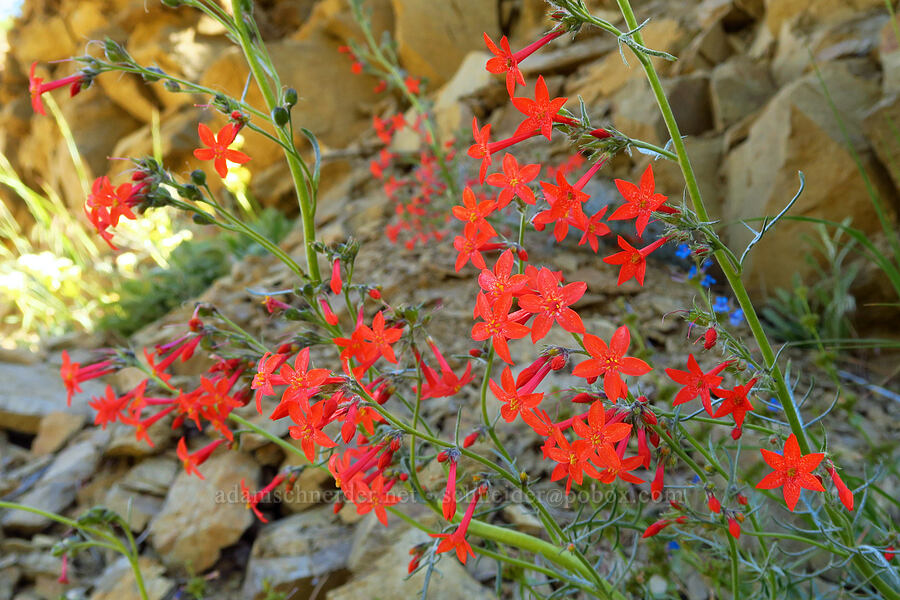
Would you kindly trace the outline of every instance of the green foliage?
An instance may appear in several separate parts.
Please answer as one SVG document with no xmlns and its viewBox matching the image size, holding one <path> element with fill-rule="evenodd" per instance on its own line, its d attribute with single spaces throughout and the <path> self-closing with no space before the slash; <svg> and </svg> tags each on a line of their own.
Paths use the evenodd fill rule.
<svg viewBox="0 0 900 600">
<path fill-rule="evenodd" d="M 184 241 L 176 247 L 168 258 L 168 266 L 154 268 L 140 277 L 122 281 L 114 296 L 115 300 L 107 304 L 99 325 L 101 329 L 127 337 L 188 300 L 200 294 L 214 281 L 228 272 L 233 261 L 249 254 L 266 254 L 262 247 L 245 237 L 233 234 L 197 241 Z M 261 212 L 257 220 L 250 225 L 264 236 L 276 243 L 285 237 L 292 227 L 292 222 L 277 210 L 269 208 Z"/>
</svg>

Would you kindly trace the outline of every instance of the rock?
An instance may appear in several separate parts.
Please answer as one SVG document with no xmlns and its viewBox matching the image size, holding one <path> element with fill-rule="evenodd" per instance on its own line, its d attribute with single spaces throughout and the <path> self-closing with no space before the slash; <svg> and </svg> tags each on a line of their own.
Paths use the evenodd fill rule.
<svg viewBox="0 0 900 600">
<path fill-rule="evenodd" d="M 96 430 L 83 439 L 72 443 L 56 457 L 34 487 L 17 499 L 19 503 L 50 512 L 60 513 L 75 501 L 77 488 L 92 476 L 100 458 L 100 442 L 105 436 L 102 431 Z M 51 524 L 51 520 L 39 515 L 22 511 L 14 511 L 4 515 L 0 522 L 3 529 L 33 533 L 41 530 Z"/>
<path fill-rule="evenodd" d="M 347 3 L 342 0 L 324 0 L 316 2 L 309 17 L 302 26 L 292 37 L 297 40 L 301 40 L 313 38 L 323 33 L 345 44 L 352 40 L 365 44 L 363 35 L 354 18 Z M 367 15 L 373 36 L 376 40 L 380 40 L 385 32 L 391 33 L 394 28 L 394 15 L 391 0 L 365 0 L 362 4 L 363 12 Z"/>
<path fill-rule="evenodd" d="M 252 521 L 252 514 L 243 504 L 239 484 L 243 478 L 251 488 L 259 477 L 259 468 L 249 456 L 239 452 L 230 452 L 211 457 L 203 466 L 204 481 L 183 471 L 178 475 L 168 492 L 163 508 L 150 524 L 151 542 L 165 564 L 172 568 L 187 568 L 200 573 L 215 564 L 222 549 L 236 542 Z"/>
<path fill-rule="evenodd" d="M 706 28 L 694 39 L 685 51 L 683 57 L 679 57 L 679 73 L 708 70 L 725 61 L 734 52 L 721 22 L 717 21 Z"/>
<path fill-rule="evenodd" d="M 125 556 L 109 565 L 97 581 L 90 600 L 141 600 L 134 574 Z M 145 585 L 148 600 L 161 600 L 168 596 L 174 585 L 173 581 L 165 577 L 165 569 L 156 561 L 147 557 L 140 557 L 138 562 Z"/>
<path fill-rule="evenodd" d="M 305 466 L 298 476 L 290 491 L 285 491 L 282 500 L 282 506 L 291 513 L 297 513 L 305 511 L 323 502 L 331 503 L 335 498 L 336 491 L 333 478 L 327 470 L 313 467 L 304 456 L 288 452 L 278 472 L 280 472 L 289 467 Z M 299 441 L 291 440 L 292 445 L 300 448 Z"/>
<path fill-rule="evenodd" d="M 21 570 L 15 566 L 8 566 L 0 568 L 0 600 L 10 600 L 13 596 L 17 584 L 21 576 Z"/>
<path fill-rule="evenodd" d="M 130 526 L 133 531 L 138 532 L 142 531 L 150 520 L 160 512 L 166 495 L 179 469 L 179 465 L 176 461 L 161 457 L 154 457 L 143 461 L 134 466 L 127 474 L 109 488 L 105 498 L 104 505 L 124 516 L 131 515 Z"/>
<path fill-rule="evenodd" d="M 354 600 L 360 598 L 411 598 L 419 596 L 424 585 L 425 568 L 407 578 L 407 567 L 410 549 L 420 543 L 430 543 L 434 540 L 422 531 L 410 529 L 394 539 L 390 547 L 382 550 L 381 556 L 366 565 L 365 570 L 355 573 L 348 583 L 328 592 L 326 600 Z M 436 569 L 431 572 L 428 588 L 429 596 L 446 600 L 487 600 L 497 596 L 474 580 L 453 555 L 443 555 Z"/>
<path fill-rule="evenodd" d="M 147 430 L 147 434 L 152 444 L 146 441 L 137 439 L 134 427 L 117 422 L 106 427 L 112 437 L 104 451 L 104 455 L 112 457 L 143 457 L 155 455 L 166 450 L 174 439 L 175 433 L 170 425 L 174 419 L 173 415 L 168 415 L 150 426 Z"/>
<path fill-rule="evenodd" d="M 473 113 L 461 100 L 465 97 L 490 84 L 495 77 L 484 69 L 487 60 L 493 55 L 482 51 L 473 51 L 466 55 L 453 77 L 438 91 L 434 106 L 434 111 L 438 139 L 445 141 L 458 136 L 460 129 L 467 126 L 471 128 Z"/>
<path fill-rule="evenodd" d="M 645 73 L 636 59 L 629 58 L 626 66 L 618 51 L 612 51 L 597 63 L 588 67 L 573 84 L 570 95 L 575 96 L 580 94 L 588 104 L 610 97 L 634 79 L 645 81 Z M 687 34 L 677 20 L 666 18 L 652 19 L 642 31 L 645 43 L 651 48 L 676 54 Z"/>
<path fill-rule="evenodd" d="M 27 73 L 32 61 L 46 62 L 68 58 L 77 52 L 76 42 L 71 37 L 64 21 L 58 14 L 47 14 L 38 19 L 22 22 L 10 32 L 9 37 L 10 50 L 19 63 L 20 68 Z"/>
<path fill-rule="evenodd" d="M 871 144 L 878 159 L 890 175 L 895 185 L 900 189 L 900 95 L 895 94 L 882 100 L 867 113 L 863 121 L 863 131 Z"/>
<path fill-rule="evenodd" d="M 656 101 L 644 80 L 632 79 L 614 97 L 613 126 L 629 136 L 662 146 L 670 139 Z M 712 128 L 712 114 L 709 91 L 709 78 L 706 74 L 696 73 L 665 80 L 663 84 L 683 135 L 698 135 Z"/>
<path fill-rule="evenodd" d="M 501 513 L 504 519 L 514 526 L 516 530 L 536 536 L 540 536 L 545 532 L 545 528 L 538 518 L 531 511 L 521 504 L 508 504 L 503 509 Z"/>
<path fill-rule="evenodd" d="M 262 600 L 264 596 L 264 581 L 276 592 L 288 593 L 290 597 L 301 598 L 313 597 L 315 589 L 321 593 L 344 583 L 348 574 L 346 570 L 347 558 L 351 551 L 351 529 L 336 522 L 330 507 L 321 507 L 274 522 L 264 526 L 255 540 L 246 572 L 242 596 L 249 600 Z"/>
<path fill-rule="evenodd" d="M 711 101 L 716 129 L 722 131 L 762 107 L 776 91 L 770 75 L 765 66 L 754 62 L 743 56 L 739 56 L 715 67 L 710 78 Z"/>
<path fill-rule="evenodd" d="M 60 448 L 76 433 L 80 431 L 86 420 L 84 415 L 75 415 L 64 412 L 52 412 L 41 419 L 37 435 L 32 443 L 31 452 L 37 456 L 41 456 L 53 453 Z"/>
<path fill-rule="evenodd" d="M 711 137 L 689 137 L 684 141 L 705 203 L 711 214 L 721 214 L 724 182 L 720 174 L 723 163 L 723 140 L 721 136 Z M 677 163 L 665 160 L 659 160 L 654 163 L 654 172 L 657 189 L 662 190 L 670 197 L 669 204 L 675 206 L 679 204 L 682 192 L 685 188 L 684 178 Z M 634 173 L 633 181 L 638 181 L 642 171 Z"/>
<path fill-rule="evenodd" d="M 466 54 L 473 50 L 484 50 L 483 32 L 497 40 L 499 36 L 498 9 L 496 0 L 446 0 L 438 3 L 427 0 L 392 0 L 396 23 L 396 38 L 398 54 L 402 65 L 413 76 L 427 78 L 431 89 L 435 89 L 449 79 L 456 71 Z"/>
<path fill-rule="evenodd" d="M 727 195 L 723 211 L 724 222 L 778 214 L 798 189 L 798 170 L 806 174 L 806 189 L 793 208 L 792 213 L 838 221 L 850 216 L 854 227 L 870 233 L 880 228 L 862 179 L 845 145 L 841 132 L 815 74 L 811 74 L 782 89 L 770 102 L 751 129 L 747 140 L 732 151 L 726 162 Z M 810 271 L 798 242 L 799 236 L 809 225 L 784 220 L 756 246 L 749 256 L 745 271 L 751 284 L 757 288 L 789 285 L 794 272 L 805 274 Z M 863 113 L 874 104 L 878 94 L 878 83 L 857 78 L 842 62 L 822 66 L 822 75 L 857 149 L 865 151 L 865 142 L 859 133 Z M 730 245 L 740 254 L 752 235 L 740 224 L 726 230 Z M 893 198 L 893 194 L 873 167 L 871 157 L 864 151 L 863 164 L 884 198 Z"/>
<path fill-rule="evenodd" d="M 42 419 L 54 412 L 63 412 L 83 418 L 91 416 L 92 411 L 84 399 L 94 395 L 102 395 L 104 387 L 96 381 L 85 381 L 80 384 L 82 391 L 73 401 L 71 406 L 66 405 L 66 389 L 60 377 L 58 364 L 45 363 L 27 366 L 0 363 L 0 379 L 5 383 L 0 390 L 0 428 L 34 435 L 39 432 Z"/>
<path fill-rule="evenodd" d="M 884 0 L 765 0 L 765 22 L 769 30 L 774 34 L 778 34 L 784 24 L 793 21 L 802 14 L 817 21 L 835 21 L 856 14 L 860 11 L 877 8 L 884 8 Z"/>
</svg>

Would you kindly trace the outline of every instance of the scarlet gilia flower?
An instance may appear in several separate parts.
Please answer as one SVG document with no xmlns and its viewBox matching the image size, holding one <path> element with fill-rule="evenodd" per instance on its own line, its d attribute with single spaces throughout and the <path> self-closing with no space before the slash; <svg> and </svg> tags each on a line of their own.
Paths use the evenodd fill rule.
<svg viewBox="0 0 900 600">
<path fill-rule="evenodd" d="M 337 316 L 333 311 L 329 303 L 325 298 L 321 298 L 319 302 L 323 313 L 324 317 L 326 323 L 332 326 L 336 326 L 338 324 L 339 320 Z"/>
<path fill-rule="evenodd" d="M 200 123 L 198 127 L 198 132 L 201 142 L 208 147 L 193 150 L 193 155 L 199 160 L 213 160 L 215 170 L 223 179 L 228 173 L 227 160 L 240 165 L 250 162 L 250 157 L 240 151 L 229 149 L 240 129 L 239 125 L 228 123 L 221 128 L 215 136 L 207 125 Z"/>
<path fill-rule="evenodd" d="M 688 371 L 681 371 L 669 368 L 665 370 L 668 376 L 674 381 L 684 386 L 674 398 L 673 406 L 677 406 L 693 400 L 699 395 L 704 407 L 709 415 L 713 416 L 710 391 L 722 382 L 723 377 L 717 375 L 734 361 L 725 361 L 707 373 L 703 372 L 693 355 L 689 354 L 687 363 Z"/>
<path fill-rule="evenodd" d="M 503 36 L 500 41 L 500 49 L 485 32 L 483 35 L 485 43 L 489 51 L 496 56 L 487 61 L 485 68 L 488 72 L 496 74 L 505 74 L 507 91 L 512 98 L 517 84 L 525 86 L 525 80 L 517 65 L 529 56 L 542 47 L 563 34 L 564 30 L 549 33 L 516 53 L 512 53 L 507 37 Z"/>
<path fill-rule="evenodd" d="M 647 168 L 641 178 L 639 187 L 627 181 L 616 179 L 615 183 L 619 191 L 627 202 L 618 208 L 610 215 L 609 220 L 621 220 L 636 219 L 636 229 L 638 236 L 642 236 L 651 216 L 652 212 L 668 208 L 671 213 L 674 209 L 663 207 L 668 198 L 661 194 L 655 192 L 655 183 L 651 164 Z"/>
<path fill-rule="evenodd" d="M 662 497 L 662 493 L 664 486 L 664 482 L 665 460 L 663 456 L 660 456 L 657 460 L 657 465 L 654 478 L 651 482 L 651 498 L 653 501 L 657 501 Z"/>
<path fill-rule="evenodd" d="M 563 97 L 550 99 L 548 89 L 543 77 L 539 75 L 535 88 L 535 99 L 523 98 L 512 98 L 512 104 L 527 117 L 516 130 L 515 135 L 524 134 L 538 129 L 549 141 L 551 138 L 553 123 L 553 118 L 560 110 L 568 99 Z"/>
<path fill-rule="evenodd" d="M 185 440 L 182 436 L 177 443 L 176 453 L 185 470 L 188 475 L 195 474 L 201 479 L 205 479 L 201 472 L 197 468 L 206 461 L 216 448 L 217 448 L 226 441 L 223 439 L 219 439 L 212 442 L 200 449 L 190 454 Z"/>
<path fill-rule="evenodd" d="M 629 473 L 642 465 L 643 459 L 639 456 L 628 457 L 623 459 L 612 447 L 603 445 L 597 449 L 597 464 L 601 467 L 599 481 L 606 484 L 613 483 L 617 478 L 629 483 L 640 484 L 645 481 Z"/>
<path fill-rule="evenodd" d="M 516 387 L 510 367 L 506 366 L 501 375 L 501 385 L 498 385 L 494 380 L 489 380 L 489 385 L 492 391 L 499 401 L 503 403 L 500 409 L 502 416 L 506 422 L 512 422 L 519 415 L 519 411 L 523 409 L 530 409 L 536 407 L 541 401 L 543 397 L 543 393 L 521 393 Z"/>
<path fill-rule="evenodd" d="M 317 445 L 326 448 L 332 448 L 337 445 L 321 430 L 327 423 L 327 417 L 324 412 L 324 404 L 320 402 L 311 406 L 306 410 L 297 402 L 292 402 L 286 407 L 291 419 L 296 425 L 289 427 L 289 433 L 292 438 L 301 440 L 301 447 L 306 457 L 311 463 L 315 461 Z"/>
<path fill-rule="evenodd" d="M 454 448 L 444 453 L 445 460 L 448 461 L 448 478 L 442 502 L 442 509 L 444 518 L 449 521 L 455 516 L 457 507 L 456 489 L 457 477 L 457 465 L 459 457 L 459 451 Z M 440 455 L 437 460 L 441 461 Z"/>
<path fill-rule="evenodd" d="M 375 512 L 376 516 L 381 523 L 386 526 L 388 525 L 386 507 L 391 506 L 398 503 L 401 499 L 388 493 L 396 480 L 386 483 L 382 474 L 378 472 L 371 481 L 371 485 L 367 486 L 362 483 L 356 491 L 356 496 L 355 501 L 358 514 L 365 514 L 371 511 Z"/>
<path fill-rule="evenodd" d="M 494 349 L 499 357 L 508 364 L 513 364 L 507 343 L 507 339 L 520 339 L 529 333 L 528 327 L 519 323 L 516 319 L 526 317 L 528 313 L 520 310 L 510 314 L 512 299 L 510 295 L 503 296 L 491 305 L 485 295 L 479 292 L 476 298 L 476 318 L 480 317 L 485 321 L 474 324 L 471 334 L 473 340 L 480 341 L 491 338 Z"/>
<path fill-rule="evenodd" d="M 728 519 L 728 526 L 729 532 L 735 539 L 739 539 L 741 534 L 741 527 L 740 523 L 743 519 L 743 515 L 740 513 L 729 513 Z"/>
<path fill-rule="evenodd" d="M 411 76 L 407 76 L 404 81 L 404 85 L 409 93 L 416 95 L 421 93 L 420 84 L 420 80 Z"/>
<path fill-rule="evenodd" d="M 256 390 L 255 399 L 257 411 L 261 414 L 261 396 L 275 395 L 273 385 L 282 385 L 286 382 L 276 371 L 283 365 L 288 358 L 288 354 L 277 354 L 273 355 L 267 351 L 259 360 L 256 373 L 251 383 L 251 389 Z"/>
<path fill-rule="evenodd" d="M 646 257 L 667 242 L 667 237 L 661 238 L 649 245 L 641 249 L 633 248 L 622 236 L 618 236 L 617 241 L 619 246 L 623 251 L 603 259 L 605 263 L 613 265 L 621 265 L 621 268 L 617 284 L 620 286 L 624 283 L 632 278 L 636 279 L 639 285 L 643 286 L 646 270 Z"/>
<path fill-rule="evenodd" d="M 708 507 L 710 511 L 717 514 L 721 512 L 721 504 L 714 494 L 708 491 L 707 494 L 708 503 Z"/>
<path fill-rule="evenodd" d="M 709 327 L 705 332 L 703 337 L 704 341 L 704 349 L 708 350 L 712 348 L 716 345 L 717 337 L 717 330 L 713 327 Z"/>
<path fill-rule="evenodd" d="M 469 555 L 476 556 L 465 538 L 468 527 L 473 517 L 476 506 L 480 498 L 484 496 L 487 492 L 487 486 L 483 484 L 477 488 L 472 500 L 469 504 L 465 513 L 458 527 L 451 533 L 430 534 L 431 537 L 442 539 L 435 552 L 440 553 L 455 550 L 458 558 L 464 565 Z"/>
<path fill-rule="evenodd" d="M 454 217 L 466 224 L 466 226 L 472 225 L 477 228 L 481 235 L 489 234 L 492 237 L 496 235 L 494 228 L 486 221 L 486 217 L 493 213 L 497 206 L 493 200 L 486 200 L 479 202 L 471 188 L 466 186 L 463 191 L 462 198 L 463 202 L 462 206 L 457 205 L 452 207 L 451 211 Z"/>
<path fill-rule="evenodd" d="M 395 364 L 398 362 L 393 350 L 392 345 L 398 341 L 402 336 L 403 327 L 389 327 L 385 328 L 385 320 L 383 312 L 379 311 L 373 318 L 373 323 L 371 328 L 364 325 L 360 328 L 362 332 L 363 339 L 377 350 L 380 355 L 390 362 Z"/>
<path fill-rule="evenodd" d="M 269 484 L 254 494 L 251 494 L 243 478 L 240 483 L 243 500 L 244 498 L 246 508 L 252 510 L 257 517 L 264 523 L 269 522 L 262 514 L 258 508 L 258 504 L 262 501 L 266 499 L 268 495 L 286 480 L 285 475 L 278 473 Z"/>
<path fill-rule="evenodd" d="M 57 582 L 64 585 L 68 585 L 70 582 L 67 575 L 68 569 L 68 555 L 63 553 L 61 563 L 61 570 L 59 578 L 58 577 Z"/>
<path fill-rule="evenodd" d="M 503 295 L 519 296 L 526 288 L 528 277 L 522 273 L 513 275 L 512 271 L 514 264 L 513 252 L 507 248 L 498 258 L 492 270 L 483 269 L 478 278 L 479 285 L 489 300 L 494 301 Z"/>
<path fill-rule="evenodd" d="M 588 410 L 586 423 L 581 415 L 577 417 L 572 421 L 572 426 L 576 434 L 588 441 L 596 451 L 603 446 L 613 450 L 613 445 L 628 437 L 632 430 L 632 425 L 614 419 L 604 408 L 602 402 L 594 401 Z M 614 413 L 615 409 L 611 409 L 610 413 Z"/>
<path fill-rule="evenodd" d="M 589 218 L 582 212 L 582 217 L 574 226 L 583 231 L 583 234 L 579 241 L 579 246 L 587 242 L 596 254 L 599 250 L 598 238 L 609 234 L 611 230 L 606 224 L 602 222 L 608 207 L 604 206 L 599 211 Z"/>
<path fill-rule="evenodd" d="M 427 343 L 431 349 L 441 369 L 440 377 L 433 368 L 427 365 L 414 348 L 414 353 L 417 361 L 421 367 L 426 381 L 422 390 L 422 399 L 448 397 L 454 395 L 474 378 L 471 361 L 467 363 L 464 373 L 461 377 L 455 374 L 433 340 L 429 336 Z"/>
<path fill-rule="evenodd" d="M 581 299 L 587 289 L 587 284 L 583 282 L 573 282 L 561 287 L 558 281 L 549 269 L 541 268 L 537 275 L 535 292 L 522 295 L 519 299 L 519 306 L 524 310 L 536 315 L 532 325 L 531 336 L 532 342 L 536 342 L 546 336 L 554 322 L 558 323 L 567 332 L 582 334 L 585 330 L 582 320 L 578 314 L 568 307 Z"/>
<path fill-rule="evenodd" d="M 555 223 L 554 230 L 554 238 L 560 243 L 567 236 L 569 225 L 578 226 L 586 220 L 586 216 L 583 211 L 583 205 L 591 196 L 581 191 L 591 178 L 604 165 L 605 159 L 597 162 L 572 186 L 567 182 L 564 174 L 558 171 L 556 175 L 557 185 L 555 186 L 547 182 L 540 182 L 550 208 L 537 214 L 532 221 L 537 230 L 541 230 L 550 223 Z"/>
<path fill-rule="evenodd" d="M 113 250 L 118 250 L 111 242 L 112 234 L 107 231 L 110 227 L 117 226 L 121 216 L 133 220 L 137 218 L 132 209 L 144 201 L 146 186 L 141 184 L 124 183 L 114 188 L 107 176 L 100 176 L 93 182 L 91 191 L 83 207 L 86 216 L 101 236 Z"/>
<path fill-rule="evenodd" d="M 84 71 L 50 82 L 44 83 L 42 78 L 36 77 L 35 72 L 38 62 L 33 62 L 30 69 L 29 78 L 29 89 L 32 107 L 35 113 L 46 116 L 46 114 L 41 97 L 45 93 L 66 86 L 70 86 L 70 96 L 73 97 L 80 92 L 81 89 L 91 83 L 92 77 L 88 72 Z"/>
<path fill-rule="evenodd" d="M 824 453 L 801 454 L 796 436 L 792 433 L 786 440 L 782 455 L 763 448 L 760 449 L 763 459 L 775 471 L 765 476 L 755 487 L 759 489 L 772 489 L 783 486 L 783 493 L 786 504 L 789 510 L 793 511 L 803 488 L 815 491 L 824 491 L 819 479 L 811 473 L 824 458 Z"/>
<path fill-rule="evenodd" d="M 330 288 L 335 295 L 340 295 L 342 289 L 341 270 L 341 264 L 340 259 L 335 259 L 333 263 L 332 274 L 330 282 Z"/>
<path fill-rule="evenodd" d="M 105 397 L 93 397 L 89 404 L 96 412 L 94 424 L 101 426 L 104 430 L 108 423 L 113 423 L 122 418 L 129 403 L 135 396 L 142 395 L 148 381 L 145 380 L 130 392 L 120 397 L 116 395 L 111 385 L 106 385 Z"/>
<path fill-rule="evenodd" d="M 853 493 L 842 480 L 833 463 L 829 460 L 826 465 L 826 469 L 831 477 L 833 483 L 837 489 L 840 500 L 848 511 L 853 511 L 854 503 Z"/>
<path fill-rule="evenodd" d="M 135 428 L 135 437 L 137 441 L 145 441 L 152 449 L 155 445 L 149 435 L 149 428 L 172 412 L 176 410 L 176 406 L 170 406 L 143 420 L 140 419 L 140 413 L 143 406 L 139 405 L 131 408 L 130 414 L 121 417 L 121 422 Z"/>
<path fill-rule="evenodd" d="M 655 536 L 664 529 L 674 523 L 682 524 L 687 521 L 687 516 L 680 516 L 675 519 L 662 519 L 655 522 L 646 529 L 642 535 L 642 538 L 647 538 Z"/>
<path fill-rule="evenodd" d="M 455 270 L 459 271 L 470 259 L 474 266 L 480 269 L 486 269 L 486 264 L 480 252 L 504 248 L 506 244 L 489 242 L 494 237 L 493 230 L 487 231 L 473 223 L 467 223 L 463 230 L 463 235 L 455 238 L 453 243 L 454 247 L 459 253 L 455 263 Z"/>
<path fill-rule="evenodd" d="M 490 131 L 491 125 L 487 124 L 482 128 L 478 127 L 477 117 L 473 117 L 473 121 L 472 125 L 475 144 L 469 147 L 467 154 L 471 157 L 482 161 L 479 173 L 479 183 L 484 183 L 487 169 L 492 163 L 492 154 L 510 147 L 520 142 L 540 134 L 540 130 L 536 128 L 526 132 L 518 133 L 509 138 L 495 142 L 490 142 Z"/>
<path fill-rule="evenodd" d="M 585 334 L 583 342 L 591 358 L 580 363 L 573 369 L 573 375 L 586 378 L 603 376 L 604 391 L 609 399 L 614 402 L 619 398 L 627 397 L 627 388 L 620 375 L 641 376 L 653 369 L 643 360 L 632 357 L 625 356 L 630 344 L 630 333 L 625 325 L 616 330 L 611 339 L 609 346 L 600 338 L 591 334 Z"/>
<path fill-rule="evenodd" d="M 724 399 L 718 410 L 712 415 L 715 419 L 729 414 L 733 414 L 735 422 L 737 428 L 742 428 L 743 423 L 747 412 L 753 411 L 753 407 L 747 396 L 757 381 L 757 377 L 742 385 L 738 385 L 731 389 L 717 389 L 713 390 L 718 396 Z"/>
<path fill-rule="evenodd" d="M 481 429 L 476 429 L 470 433 L 464 438 L 463 445 L 464 448 L 469 448 L 478 440 L 482 433 Z"/>
<path fill-rule="evenodd" d="M 92 364 L 82 368 L 80 363 L 72 362 L 69 354 L 65 349 L 62 353 L 62 365 L 60 369 L 60 374 L 67 392 L 67 405 L 71 407 L 71 402 L 73 394 L 82 392 L 79 384 L 84 381 L 101 377 L 112 373 L 118 370 L 119 366 L 114 358 Z"/>
<path fill-rule="evenodd" d="M 536 205 L 536 199 L 534 193 L 527 184 L 539 175 L 541 168 L 541 164 L 531 164 L 520 166 L 513 155 L 506 153 L 502 162 L 503 172 L 489 175 L 486 180 L 488 185 L 502 188 L 497 199 L 497 209 L 504 209 L 514 197 L 518 197 L 527 204 Z"/>
</svg>

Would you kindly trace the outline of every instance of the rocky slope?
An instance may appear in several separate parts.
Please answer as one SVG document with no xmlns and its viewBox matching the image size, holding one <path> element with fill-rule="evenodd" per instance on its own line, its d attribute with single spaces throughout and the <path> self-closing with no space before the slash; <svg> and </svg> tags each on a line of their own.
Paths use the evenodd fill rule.
<svg viewBox="0 0 900 600">
<path fill-rule="evenodd" d="M 648 45 L 682 57 L 677 63 L 660 65 L 712 211 L 727 222 L 779 211 L 796 191 L 798 169 L 807 174 L 807 188 L 794 211 L 839 221 L 846 217 L 877 239 L 878 223 L 840 126 L 809 57 L 814 60 L 869 177 L 895 215 L 900 141 L 887 133 L 900 118 L 900 53 L 881 0 L 707 0 L 636 3 L 642 16 L 654 16 L 644 31 Z M 347 508 L 332 516 L 328 480 L 309 470 L 297 485 L 298 495 L 266 508 L 270 524 L 256 522 L 235 495 L 241 478 L 258 483 L 288 461 L 281 449 L 259 440 L 204 464 L 205 483 L 182 473 L 166 424 L 150 430 L 156 448 L 136 443 L 129 430 L 86 427 L 84 399 L 100 390 L 89 389 L 69 412 L 54 372 L 59 358 L 51 354 L 44 364 L 2 365 L 4 381 L 22 380 L 0 391 L 0 496 L 75 515 L 99 503 L 126 515 L 145 547 L 143 567 L 153 599 L 170 597 L 198 575 L 214 598 L 262 598 L 264 581 L 294 598 L 412 597 L 420 590 L 422 575 L 403 581 L 408 549 L 422 540 L 416 532 L 395 521 L 388 530 Z M 392 106 L 373 92 L 374 79 L 350 76 L 348 60 L 336 49 L 358 33 L 342 0 L 258 2 L 259 20 L 283 79 L 301 91 L 295 117 L 321 137 L 328 160 L 318 218 L 324 242 L 340 241 L 352 234 L 365 243 L 356 268 L 396 300 L 442 306 L 434 336 L 450 341 L 459 321 L 471 318 L 472 281 L 457 276 L 445 247 L 408 250 L 392 247 L 381 235 L 392 206 L 367 173 L 371 115 Z M 121 42 L 137 59 L 239 95 L 247 70 L 215 25 L 187 10 L 171 10 L 143 0 L 30 0 L 12 32 L 0 82 L 0 148 L 28 180 L 60 188 L 73 208 L 83 201 L 68 155 L 49 121 L 32 115 L 27 92 L 27 71 L 36 59 L 45 76 L 70 74 L 71 64 L 48 62 L 82 52 L 86 42 L 108 36 Z M 509 34 L 514 48 L 528 43 L 542 32 L 541 1 L 369 0 L 375 28 L 394 34 L 403 66 L 433 89 L 441 136 L 465 135 L 473 114 L 507 133 L 517 124 L 501 82 L 485 75 L 481 32 Z M 197 119 L 210 117 L 188 99 L 125 77 L 106 76 L 92 89 L 60 102 L 92 174 L 114 174 L 125 167 L 107 157 L 147 154 L 154 110 L 161 114 L 164 160 L 178 173 L 193 169 Z M 526 78 L 542 73 L 558 94 L 583 98 L 596 123 L 607 122 L 631 135 L 664 145 L 665 131 L 638 66 L 624 67 L 614 41 L 588 31 L 560 41 L 525 62 Z M 41 519 L 9 512 L 0 521 L 0 600 L 54 598 L 66 589 L 97 600 L 134 598 L 128 567 L 99 553 L 78 558 L 65 589 L 56 581 L 61 563 L 47 552 L 62 531 Z M 676 268 L 657 264 L 648 275 L 653 287 L 614 286 L 613 269 L 589 253 L 568 247 L 552 256 L 555 263 L 590 287 L 581 305 L 591 330 L 607 337 L 627 304 L 645 337 L 663 354 L 680 355 L 678 325 L 658 316 L 691 304 L 692 291 L 672 281 Z M 240 323 L 275 339 L 284 332 L 246 295 L 246 288 L 276 286 L 288 276 L 272 260 L 250 257 L 203 295 Z M 747 271 L 759 290 L 787 283 L 792 273 L 806 270 L 797 224 L 784 223 L 756 252 Z M 266 204 L 290 207 L 287 169 L 268 142 L 248 134 L 244 151 L 253 156 L 253 193 Z M 434 598 L 489 598 L 492 573 L 446 560 L 431 582 Z M 893 406 L 870 401 L 859 408 L 876 424 L 875 441 L 892 439 Z M 186 307 L 137 335 L 135 345 L 158 343 L 190 315 Z M 635 180 L 649 159 L 639 156 L 617 158 L 607 174 Z M 674 166 L 657 163 L 657 185 L 675 198 L 684 185 Z M 535 526 L 530 514 L 513 506 L 500 517 L 523 528 Z M 746 229 L 736 225 L 727 231 L 734 244 L 747 243 Z M 860 280 L 860 291 L 878 297 L 878 279 Z M 41 381 L 39 403 L 17 392 Z M 593 6 L 615 21 L 614 2 L 593 2 Z M 455 415 L 457 404 L 433 408 L 432 418 Z M 597 182 L 592 194 L 610 193 L 608 183 Z M 284 246 L 299 255 L 296 235 Z M 184 377 L 203 368 L 187 366 Z M 385 265 L 387 252 L 398 259 Z"/>
</svg>

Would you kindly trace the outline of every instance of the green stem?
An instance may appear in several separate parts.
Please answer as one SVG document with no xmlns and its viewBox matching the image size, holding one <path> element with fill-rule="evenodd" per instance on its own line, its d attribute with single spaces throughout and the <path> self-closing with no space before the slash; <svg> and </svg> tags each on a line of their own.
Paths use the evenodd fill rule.
<svg viewBox="0 0 900 600">
<path fill-rule="evenodd" d="M 243 428 L 249 429 L 281 447 L 288 452 L 300 456 L 304 456 L 303 451 L 281 438 L 252 423 L 248 420 L 236 414 L 232 411 L 227 417 L 235 422 L 240 424 Z"/>
<path fill-rule="evenodd" d="M 310 194 L 304 174 L 305 165 L 296 153 L 286 152 L 285 154 L 297 194 L 301 217 L 308 273 L 314 285 L 320 283 L 321 279 L 316 252 L 313 245 L 315 241 L 315 197 Z M 240 0 L 232 0 L 231 5 L 233 10 L 239 43 L 247 61 L 254 79 L 262 94 L 270 112 L 278 106 L 277 97 L 271 86 L 259 57 L 259 51 L 252 43 L 246 20 L 252 18 L 244 13 Z M 284 145 L 295 146 L 286 126 L 276 126 L 278 137 Z"/>
</svg>

